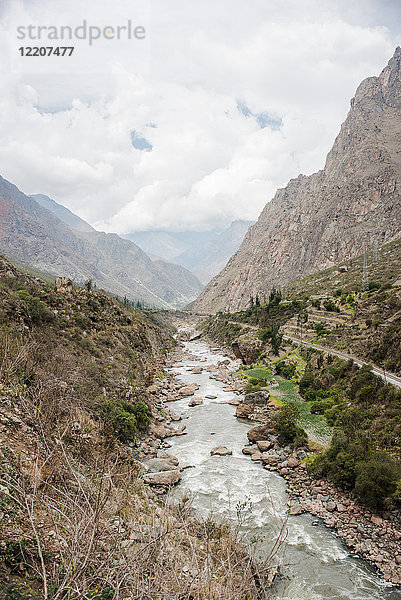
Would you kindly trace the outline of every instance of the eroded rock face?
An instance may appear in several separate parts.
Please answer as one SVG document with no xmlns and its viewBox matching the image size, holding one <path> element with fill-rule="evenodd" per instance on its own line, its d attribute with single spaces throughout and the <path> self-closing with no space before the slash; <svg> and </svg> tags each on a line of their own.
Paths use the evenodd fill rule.
<svg viewBox="0 0 401 600">
<path fill-rule="evenodd" d="M 281 287 L 291 281 L 360 254 L 365 244 L 384 243 L 398 237 L 401 229 L 400 190 L 401 186 L 401 154 L 399 150 L 401 127 L 401 49 L 397 48 L 393 57 L 379 77 L 370 77 L 361 83 L 351 103 L 351 108 L 328 156 L 324 169 L 308 177 L 302 175 L 290 181 L 284 189 L 278 190 L 273 200 L 266 205 L 256 224 L 250 228 L 240 248 L 227 265 L 208 285 L 195 304 L 196 310 L 209 311 L 224 310 L 232 312 L 247 307 L 251 296 L 265 297 L 273 287 Z"/>
<path fill-rule="evenodd" d="M 239 336 L 232 345 L 232 349 L 236 357 L 240 359 L 243 364 L 251 364 L 256 361 L 262 348 L 262 344 L 260 340 L 254 339 L 250 339 L 246 336 Z"/>
</svg>

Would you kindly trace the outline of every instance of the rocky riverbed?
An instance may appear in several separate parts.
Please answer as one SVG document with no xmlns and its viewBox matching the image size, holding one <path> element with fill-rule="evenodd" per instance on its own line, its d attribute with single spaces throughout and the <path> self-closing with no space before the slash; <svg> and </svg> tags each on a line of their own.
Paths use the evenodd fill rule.
<svg viewBox="0 0 401 600">
<path fill-rule="evenodd" d="M 289 515 L 299 515 L 306 512 L 319 517 L 327 527 L 333 528 L 350 549 L 376 566 L 387 580 L 395 584 L 401 584 L 401 532 L 399 518 L 392 514 L 378 515 L 357 502 L 347 493 L 325 480 L 315 479 L 308 474 L 303 460 L 306 456 L 305 450 L 291 451 L 280 446 L 275 435 L 268 433 L 264 434 L 265 427 L 258 426 L 249 431 L 250 440 L 257 442 L 243 448 L 243 453 L 250 456 L 253 461 L 261 462 L 265 469 L 277 472 L 288 481 L 289 498 Z"/>
<path fill-rule="evenodd" d="M 304 449 L 292 451 L 279 445 L 277 438 L 267 425 L 262 423 L 248 431 L 249 445 L 243 448 L 243 454 L 270 471 L 274 471 L 287 480 L 289 497 L 289 515 L 294 516 L 309 513 L 317 517 L 316 524 L 321 522 L 335 530 L 351 551 L 373 563 L 387 580 L 395 584 L 401 584 L 401 537 L 400 524 L 395 514 L 378 515 L 360 505 L 344 491 L 338 489 L 329 482 L 315 479 L 308 475 L 304 462 L 308 452 Z M 178 460 L 170 451 L 170 442 L 168 438 L 186 435 L 185 420 L 171 409 L 169 403 L 185 399 L 189 400 L 188 406 L 200 407 L 204 399 L 197 395 L 199 386 L 181 380 L 171 373 L 148 390 L 153 398 L 155 423 L 150 430 L 150 434 L 139 447 L 144 470 L 144 480 L 156 494 L 161 494 L 180 481 L 183 470 L 192 466 L 187 464 L 180 465 Z M 248 419 L 266 421 L 274 406 L 270 405 L 268 399 L 241 397 L 245 383 L 234 374 L 239 365 L 228 358 L 210 366 L 204 359 L 198 359 L 198 364 L 188 368 L 188 372 L 195 374 L 208 373 L 208 377 L 224 384 L 224 390 L 232 393 L 232 398 L 226 402 L 236 406 L 237 415 Z M 194 356 L 180 347 L 170 356 L 168 365 L 178 367 L 188 360 L 195 361 Z M 212 448 L 210 454 L 217 456 L 230 456 L 231 448 Z M 244 415 L 243 408 L 251 405 L 253 410 L 246 409 Z"/>
</svg>

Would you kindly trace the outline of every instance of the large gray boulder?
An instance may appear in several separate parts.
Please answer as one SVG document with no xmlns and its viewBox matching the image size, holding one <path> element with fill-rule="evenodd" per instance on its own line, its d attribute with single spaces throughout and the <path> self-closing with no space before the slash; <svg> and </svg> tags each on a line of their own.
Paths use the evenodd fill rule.
<svg viewBox="0 0 401 600">
<path fill-rule="evenodd" d="M 148 460 L 144 463 L 149 470 L 150 473 L 155 473 L 163 471 L 167 471 L 174 470 L 178 465 L 166 458 L 153 458 Z"/>
<path fill-rule="evenodd" d="M 266 405 L 270 399 L 270 395 L 269 391 L 261 390 L 251 393 L 245 395 L 244 402 L 245 404 L 262 405 Z"/>
<path fill-rule="evenodd" d="M 176 469 L 172 470 L 146 474 L 143 477 L 144 482 L 150 485 L 172 486 L 178 483 L 181 478 L 181 474 L 179 470 Z"/>
</svg>

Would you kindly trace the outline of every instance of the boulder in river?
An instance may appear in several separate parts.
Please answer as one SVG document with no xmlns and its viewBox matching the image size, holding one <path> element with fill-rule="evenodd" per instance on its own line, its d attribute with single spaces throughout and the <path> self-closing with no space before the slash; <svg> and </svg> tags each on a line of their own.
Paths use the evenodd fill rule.
<svg viewBox="0 0 401 600">
<path fill-rule="evenodd" d="M 217 399 L 217 396 L 209 394 L 210 395 L 206 395 L 205 398 L 210 399 Z"/>
<path fill-rule="evenodd" d="M 252 428 L 247 432 L 247 436 L 250 442 L 255 442 L 265 440 L 269 440 L 269 436 L 271 433 L 271 427 L 268 425 L 259 425 Z"/>
<path fill-rule="evenodd" d="M 224 446 L 220 446 L 211 450 L 210 453 L 212 456 L 217 455 L 221 456 L 232 455 L 232 450 L 230 450 Z"/>
<path fill-rule="evenodd" d="M 203 398 L 198 396 L 195 396 L 189 401 L 188 406 L 191 407 L 192 407 L 204 404 L 203 403 Z"/>
<path fill-rule="evenodd" d="M 186 397 L 194 395 L 197 388 L 194 386 L 183 386 L 179 391 L 179 396 L 183 398 L 184 397 Z"/>
<path fill-rule="evenodd" d="M 186 429 L 186 425 L 182 425 L 176 429 L 174 428 L 170 428 L 166 429 L 166 433 L 165 437 L 171 437 L 175 436 L 184 435 L 186 434 L 185 429 Z"/>
<path fill-rule="evenodd" d="M 145 474 L 143 477 L 144 482 L 150 485 L 172 486 L 176 484 L 180 481 L 181 477 L 181 472 L 177 469 L 165 471 Z"/>
</svg>

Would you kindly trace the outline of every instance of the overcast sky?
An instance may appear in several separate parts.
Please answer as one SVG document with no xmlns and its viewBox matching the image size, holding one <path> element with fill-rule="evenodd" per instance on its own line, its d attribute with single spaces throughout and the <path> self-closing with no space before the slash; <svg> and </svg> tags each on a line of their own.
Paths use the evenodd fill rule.
<svg viewBox="0 0 401 600">
<path fill-rule="evenodd" d="M 256 219 L 277 188 L 300 173 L 309 174 L 323 167 L 326 155 L 348 110 L 350 100 L 362 78 L 379 74 L 401 41 L 401 9 L 399 0 L 247 0 L 112 0 L 81 1 L 76 0 L 0 0 L 0 174 L 27 193 L 45 193 L 102 230 L 124 233 L 143 230 L 198 230 L 228 225 L 233 219 Z M 130 23 L 146 28 L 146 39 L 96 40 L 90 47 L 87 40 L 74 41 L 75 51 L 71 57 L 21 57 L 18 48 L 32 45 L 61 45 L 56 41 L 17 40 L 17 26 L 80 26 L 85 18 L 88 26 L 115 27 Z"/>
</svg>

